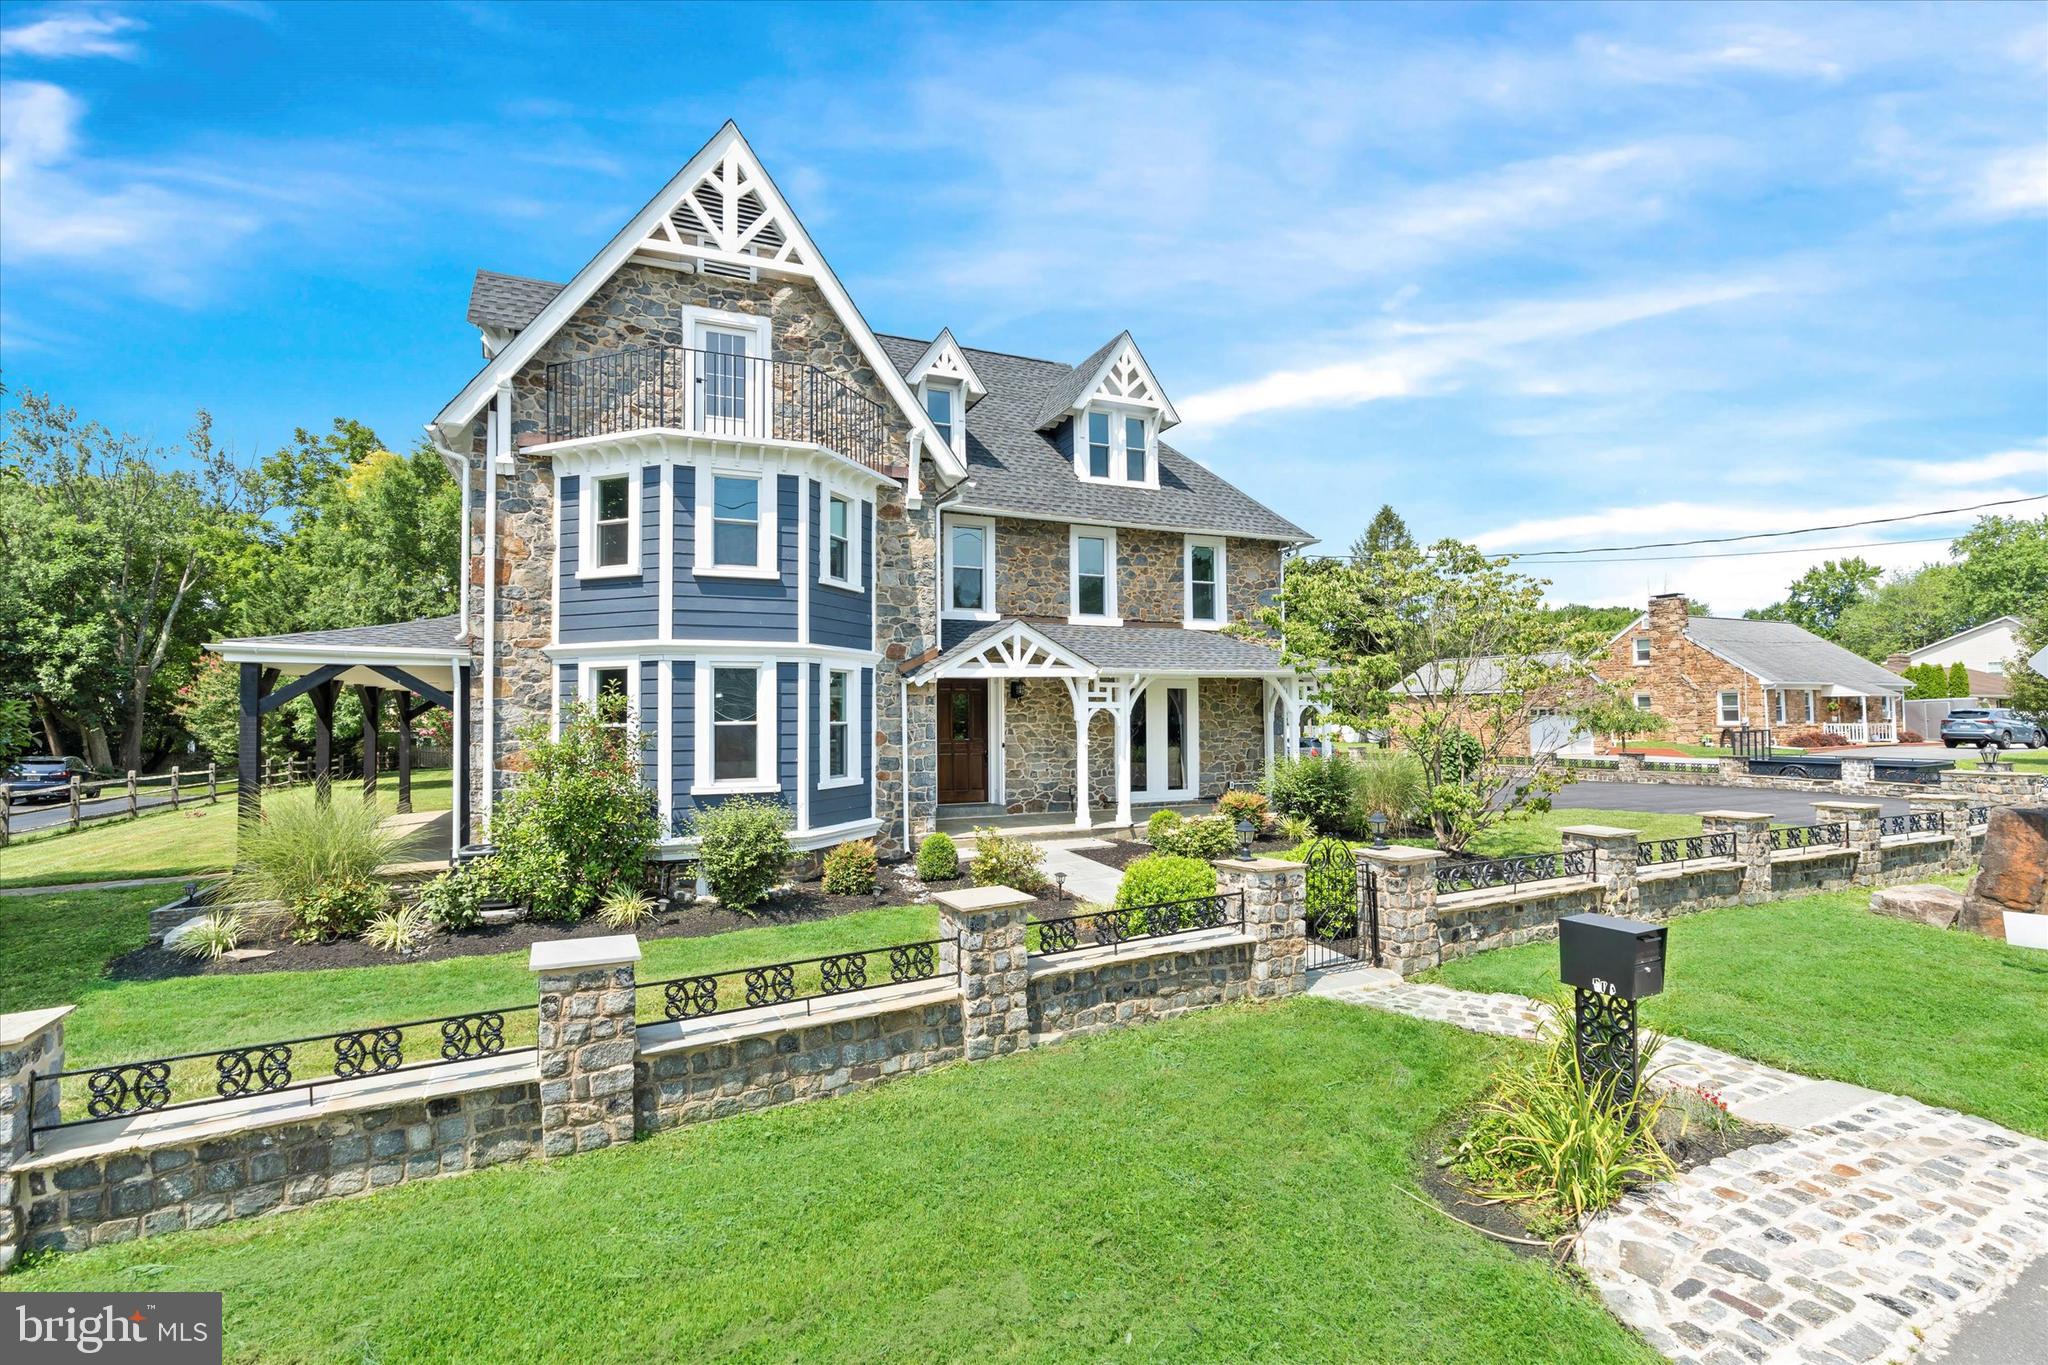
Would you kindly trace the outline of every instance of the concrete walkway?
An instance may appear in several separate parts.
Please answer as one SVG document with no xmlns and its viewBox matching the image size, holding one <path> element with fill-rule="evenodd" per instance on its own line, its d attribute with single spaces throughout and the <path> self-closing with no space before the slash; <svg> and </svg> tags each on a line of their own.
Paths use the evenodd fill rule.
<svg viewBox="0 0 2048 1365">
<path fill-rule="evenodd" d="M 1110 905 L 1114 901 L 1122 875 L 1119 870 L 1082 855 L 1078 850 L 1086 848 L 1105 848 L 1110 846 L 1107 841 L 1088 839 L 1071 839 L 1055 841 L 1037 841 L 1044 852 L 1044 872 L 1049 877 L 1065 874 L 1064 890 L 1076 902 Z"/>
<path fill-rule="evenodd" d="M 1794 1361 L 1809 1365 L 1905 1359 L 1927 1342 L 1953 1340 L 1958 1359 L 2039 1360 L 2048 1337 L 2048 1296 L 2040 1291 L 2048 1256 L 2048 1143 L 1912 1099 L 1786 1072 L 1682 1039 L 1668 1038 L 1657 1059 L 1660 1081 L 1718 1091 L 1738 1117 L 1790 1130 L 1783 1140 L 1743 1150 L 1627 1197 L 1589 1223 L 1578 1249 L 1579 1260 L 1613 1312 L 1666 1356 L 1689 1365 Z M 1520 996 L 1481 994 L 1404 981 L 1388 971 L 1355 969 L 1319 974 L 1310 993 L 1496 1035 L 1532 1038 L 1554 1026 L 1549 1008 Z M 2031 1354 L 2000 1356 L 2001 1343 L 2029 1343 Z"/>
</svg>

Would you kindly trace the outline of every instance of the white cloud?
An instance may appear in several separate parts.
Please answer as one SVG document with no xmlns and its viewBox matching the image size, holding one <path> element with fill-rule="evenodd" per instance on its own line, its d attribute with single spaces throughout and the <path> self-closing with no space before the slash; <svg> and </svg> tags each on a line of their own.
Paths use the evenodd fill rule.
<svg viewBox="0 0 2048 1365">
<path fill-rule="evenodd" d="M 125 15 L 70 9 L 52 10 L 26 23 L 0 31 L 0 54 L 56 59 L 83 57 L 109 57 L 133 61 L 141 55 L 137 44 L 122 36 L 146 28 L 141 21 Z"/>
<path fill-rule="evenodd" d="M 1923 514 L 1933 506 L 1961 506 L 1957 501 L 1930 503 L 1929 496 L 1939 485 L 1931 478 L 1926 490 L 1858 504 L 1837 500 L 1820 509 L 1790 506 L 1775 499 L 1733 498 L 1724 501 L 1680 499 L 1630 506 L 1610 506 L 1593 511 L 1521 520 L 1472 536 L 1474 545 L 1493 551 L 1563 548 L 1595 539 L 1635 545 L 1662 536 L 1689 539 L 1781 530 L 1806 520 L 1834 525 Z M 2041 490 L 2015 486 L 1971 490 L 1968 503 L 2037 496 Z M 1921 535 L 1950 526 L 1968 526 L 1979 513 L 1957 513 L 1908 523 Z M 1911 534 L 1895 526 L 1888 532 L 1870 528 L 1864 538 Z"/>
<path fill-rule="evenodd" d="M 1880 463 L 1896 478 L 1929 485 L 1985 483 L 2003 479 L 2016 479 L 2035 486 L 2036 491 L 2048 492 L 2048 440 L 2032 445 L 1959 460 L 1887 460 Z"/>
<path fill-rule="evenodd" d="M 1992 220 L 2048 213 L 2048 143 L 1991 154 L 1959 188 L 1959 209 L 1967 215 Z"/>
</svg>

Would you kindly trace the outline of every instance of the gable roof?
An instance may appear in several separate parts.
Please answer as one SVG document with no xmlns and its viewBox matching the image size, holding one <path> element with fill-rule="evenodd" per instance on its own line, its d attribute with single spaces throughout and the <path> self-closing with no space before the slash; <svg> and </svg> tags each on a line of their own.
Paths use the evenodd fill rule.
<svg viewBox="0 0 2048 1365">
<path fill-rule="evenodd" d="M 1446 684 L 1460 696 L 1492 695 L 1501 692 L 1506 678 L 1505 656 L 1494 655 L 1440 660 L 1426 664 L 1410 673 L 1390 690 L 1393 694 L 1411 696 L 1435 696 Z M 1562 668 L 1574 663 L 1573 656 L 1569 652 L 1553 651 L 1534 656 L 1544 666 Z"/>
<path fill-rule="evenodd" d="M 965 470 L 892 364 L 885 363 L 876 337 L 735 124 L 730 119 L 630 221 L 447 403 L 431 424 L 445 438 L 475 419 L 499 384 L 508 382 L 620 266 L 652 242 L 665 243 L 664 251 L 750 267 L 773 266 L 809 276 L 838 315 L 844 327 L 933 459 L 949 474 L 958 478 Z M 703 229 L 723 228 L 717 244 L 710 248 L 685 246 L 680 240 L 674 216 L 687 214 L 687 223 Z M 725 199 L 723 225 L 707 222 L 714 215 L 702 196 L 706 178 L 719 179 Z M 733 254 L 738 242 L 765 242 L 769 233 L 777 244 L 773 258 Z M 736 200 L 751 199 L 750 218 L 731 243 Z"/>
<path fill-rule="evenodd" d="M 1080 481 L 1071 460 L 1038 425 L 1049 392 L 1079 391 L 1073 377 L 1079 370 L 1059 362 L 964 348 L 962 354 L 987 386 L 988 394 L 969 415 L 966 434 L 967 477 L 974 483 L 957 504 L 958 511 L 1016 515 L 1031 518 L 1191 532 L 1210 532 L 1305 545 L 1315 537 L 1162 441 L 1159 446 L 1159 487 L 1155 489 Z M 908 374 L 929 347 L 927 341 L 884 334 L 878 340 L 898 370 Z"/>
<path fill-rule="evenodd" d="M 912 682 L 922 682 L 947 672 L 949 663 L 980 654 L 1005 637 L 1019 636 L 1043 644 L 1062 661 L 1094 671 L 1133 672 L 1211 676 L 1289 673 L 1277 647 L 1214 631 L 1167 627 L 1079 625 L 1008 618 L 988 623 L 952 620 L 942 622 L 941 653 L 915 669 Z"/>
<path fill-rule="evenodd" d="M 2008 614 L 1992 618 L 1950 635 L 1908 651 L 1908 658 L 1918 662 L 1917 656 L 1925 654 L 1947 645 L 2003 627 L 2010 630 L 2017 636 L 2025 629 L 2024 623 L 2020 618 Z"/>
<path fill-rule="evenodd" d="M 1771 685 L 1826 684 L 1865 688 L 1872 691 L 1900 691 L 1909 686 L 1907 680 L 1856 654 L 1789 622 L 1705 616 L 1689 617 L 1684 636 Z"/>
<path fill-rule="evenodd" d="M 472 325 L 504 328 L 516 331 L 525 328 L 564 287 L 558 283 L 478 269 L 474 280 L 466 317 Z"/>
<path fill-rule="evenodd" d="M 1127 347 L 1141 369 L 1158 401 L 1161 429 L 1178 424 L 1178 415 L 1150 370 L 1129 331 L 1124 330 L 1073 369 L 1067 378 L 1048 392 L 1034 424 L 1040 431 L 1056 426 L 1101 385 L 1107 372 Z"/>
<path fill-rule="evenodd" d="M 972 406 L 986 395 L 986 386 L 949 329 L 945 327 L 917 361 L 904 372 L 906 382 L 916 385 L 935 372 L 943 379 L 956 379 L 962 383 L 967 406 Z M 949 357 L 952 363 L 950 367 L 940 368 Z"/>
</svg>

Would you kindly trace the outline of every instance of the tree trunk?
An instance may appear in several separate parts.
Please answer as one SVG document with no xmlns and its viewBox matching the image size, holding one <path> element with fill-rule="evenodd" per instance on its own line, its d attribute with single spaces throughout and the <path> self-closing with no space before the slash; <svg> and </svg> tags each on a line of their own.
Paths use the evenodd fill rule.
<svg viewBox="0 0 2048 1365">
<path fill-rule="evenodd" d="M 113 770 L 114 766 L 104 727 L 96 723 L 82 726 L 83 745 L 87 762 L 98 770 Z M 131 765 L 123 765 L 132 771 L 143 771 Z"/>
<path fill-rule="evenodd" d="M 142 771 L 142 738 L 149 690 L 154 668 L 144 665 L 136 668 L 131 677 L 126 730 L 122 738 L 122 768 Z"/>
<path fill-rule="evenodd" d="M 62 757 L 64 748 L 55 710 L 44 697 L 38 696 L 33 700 L 38 719 L 44 730 L 45 742 L 49 755 L 53 757 Z"/>
</svg>

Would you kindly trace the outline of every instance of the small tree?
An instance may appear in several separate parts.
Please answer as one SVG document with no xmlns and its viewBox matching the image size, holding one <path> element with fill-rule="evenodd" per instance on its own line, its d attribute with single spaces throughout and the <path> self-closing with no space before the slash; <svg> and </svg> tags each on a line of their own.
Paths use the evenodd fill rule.
<svg viewBox="0 0 2048 1365">
<path fill-rule="evenodd" d="M 636 732 L 624 698 L 607 697 L 595 709 L 580 702 L 565 705 L 558 737 L 543 722 L 520 730 L 524 771 L 492 822 L 491 835 L 499 850 L 499 878 L 507 889 L 525 901 L 536 918 L 578 920 L 614 889 L 639 886 L 650 847 L 660 833 L 656 800 L 641 783 Z"/>
<path fill-rule="evenodd" d="M 1968 698 L 1971 694 L 1971 684 L 1967 667 L 1960 660 L 1949 666 L 1947 674 L 1947 685 L 1945 695 L 1951 698 Z"/>
<path fill-rule="evenodd" d="M 1571 711 L 1579 723 L 1596 734 L 1604 734 L 1617 741 L 1621 752 L 1626 753 L 1629 739 L 1663 733 L 1668 727 L 1668 722 L 1654 711 L 1637 709 L 1631 698 L 1610 687 L 1603 687 L 1595 696 L 1574 706 Z"/>
</svg>

